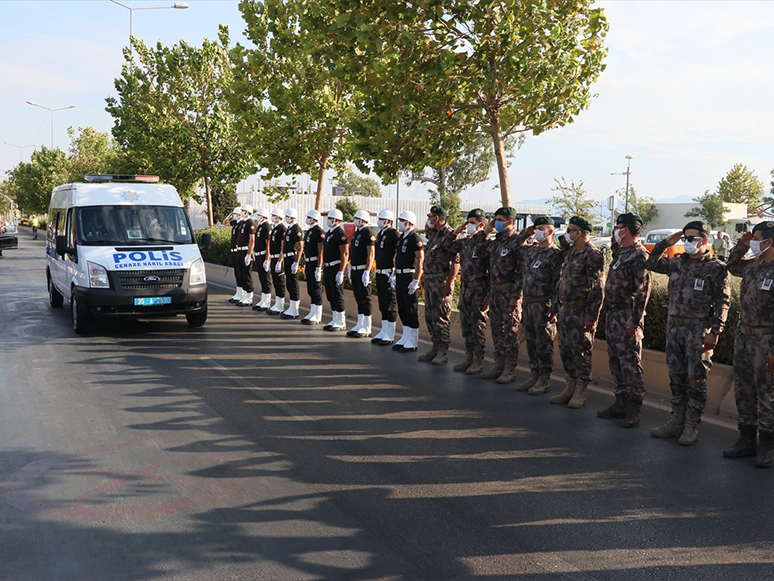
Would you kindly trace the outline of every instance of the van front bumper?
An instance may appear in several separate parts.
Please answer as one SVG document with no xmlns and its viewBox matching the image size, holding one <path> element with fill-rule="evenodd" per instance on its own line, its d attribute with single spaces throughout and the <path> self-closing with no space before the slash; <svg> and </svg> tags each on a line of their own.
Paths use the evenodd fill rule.
<svg viewBox="0 0 774 581">
<path fill-rule="evenodd" d="M 174 316 L 181 314 L 193 314 L 206 309 L 207 301 L 207 283 L 191 287 L 166 290 L 162 292 L 146 291 L 117 291 L 113 289 L 99 289 L 79 287 L 75 286 L 75 292 L 80 308 L 84 309 L 90 317 L 121 317 L 136 318 Z M 171 304 L 151 306 L 135 306 L 134 298 L 163 297 L 171 297 Z"/>
</svg>

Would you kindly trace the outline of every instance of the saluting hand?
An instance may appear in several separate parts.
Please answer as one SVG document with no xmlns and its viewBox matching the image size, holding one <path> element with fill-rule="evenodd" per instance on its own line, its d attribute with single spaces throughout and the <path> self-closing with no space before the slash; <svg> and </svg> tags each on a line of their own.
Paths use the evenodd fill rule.
<svg viewBox="0 0 774 581">
<path fill-rule="evenodd" d="M 666 239 L 666 240 L 669 246 L 671 246 L 677 243 L 681 238 L 683 234 L 682 230 L 669 235 Z"/>
<path fill-rule="evenodd" d="M 741 244 L 749 247 L 750 242 L 753 238 L 753 236 L 752 232 L 747 232 L 743 233 L 737 244 Z"/>
<path fill-rule="evenodd" d="M 528 237 L 534 235 L 536 229 L 534 225 L 534 224 L 529 226 L 522 231 L 522 233 L 527 233 Z"/>
</svg>

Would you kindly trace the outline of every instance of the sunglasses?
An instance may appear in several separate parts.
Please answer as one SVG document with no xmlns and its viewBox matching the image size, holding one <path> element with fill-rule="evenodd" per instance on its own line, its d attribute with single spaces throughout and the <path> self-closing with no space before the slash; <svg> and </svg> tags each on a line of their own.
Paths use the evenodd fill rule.
<svg viewBox="0 0 774 581">
<path fill-rule="evenodd" d="M 683 242 L 687 241 L 688 242 L 700 241 L 704 239 L 704 236 L 685 236 L 685 235 L 680 238 Z"/>
</svg>

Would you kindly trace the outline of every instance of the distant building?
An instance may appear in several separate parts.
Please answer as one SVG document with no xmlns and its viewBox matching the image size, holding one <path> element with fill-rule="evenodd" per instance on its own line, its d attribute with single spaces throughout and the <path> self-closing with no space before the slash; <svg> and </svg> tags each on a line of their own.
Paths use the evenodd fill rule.
<svg viewBox="0 0 774 581">
<path fill-rule="evenodd" d="M 659 214 L 644 227 L 645 232 L 660 229 L 680 229 L 688 222 L 697 218 L 689 218 L 684 215 L 693 209 L 700 208 L 699 204 L 691 203 L 656 203 L 655 206 Z M 724 207 L 730 210 L 725 217 L 729 224 L 721 229 L 726 232 L 734 239 L 738 239 L 748 226 L 747 205 L 738 203 L 723 203 Z"/>
</svg>

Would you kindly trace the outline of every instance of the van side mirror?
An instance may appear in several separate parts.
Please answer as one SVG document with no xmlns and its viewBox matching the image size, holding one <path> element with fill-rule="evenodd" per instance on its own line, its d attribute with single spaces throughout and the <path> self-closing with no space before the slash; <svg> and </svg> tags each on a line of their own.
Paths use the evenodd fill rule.
<svg viewBox="0 0 774 581">
<path fill-rule="evenodd" d="M 209 250 L 212 244 L 212 236 L 210 232 L 206 232 L 202 234 L 201 243 L 199 247 L 201 251 L 206 252 Z"/>
<path fill-rule="evenodd" d="M 67 253 L 68 253 L 68 249 L 66 245 L 66 237 L 63 235 L 58 235 L 55 242 L 56 250 L 57 255 L 62 256 Z"/>
</svg>

